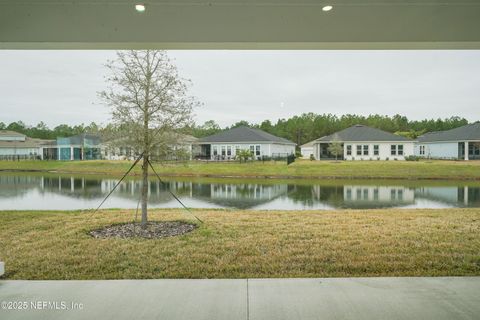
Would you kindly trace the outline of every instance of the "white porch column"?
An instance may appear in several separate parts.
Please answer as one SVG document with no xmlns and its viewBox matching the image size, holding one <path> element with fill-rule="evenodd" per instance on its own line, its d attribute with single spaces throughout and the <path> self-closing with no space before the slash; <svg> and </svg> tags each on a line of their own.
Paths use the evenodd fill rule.
<svg viewBox="0 0 480 320">
<path fill-rule="evenodd" d="M 70 147 L 71 157 L 70 155 L 70 160 L 74 160 L 74 148 L 72 147 Z"/>
<path fill-rule="evenodd" d="M 464 160 L 469 160 L 468 152 L 469 152 L 468 146 L 468 142 L 466 140 L 464 143 L 464 149 L 465 151 L 464 156 Z"/>
<path fill-rule="evenodd" d="M 468 186 L 464 186 L 464 205 L 467 206 L 468 206 Z"/>
</svg>

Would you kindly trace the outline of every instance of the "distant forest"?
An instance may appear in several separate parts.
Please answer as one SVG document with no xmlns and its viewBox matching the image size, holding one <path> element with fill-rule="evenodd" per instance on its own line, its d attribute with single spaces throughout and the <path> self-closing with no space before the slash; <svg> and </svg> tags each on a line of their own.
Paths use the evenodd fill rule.
<svg viewBox="0 0 480 320">
<path fill-rule="evenodd" d="M 231 126 L 222 128 L 213 120 L 208 121 L 201 125 L 192 124 L 191 126 L 184 128 L 183 132 L 200 138 L 217 133 L 221 131 L 240 126 L 247 126 L 260 129 L 270 133 L 290 140 L 300 145 L 323 136 L 328 135 L 356 124 L 361 124 L 408 137 L 413 138 L 427 132 L 447 130 L 469 124 L 466 119 L 455 116 L 443 119 L 409 120 L 406 116 L 397 115 L 391 116 L 375 115 L 363 116 L 350 114 L 339 116 L 328 114 L 305 113 L 286 119 L 279 119 L 276 123 L 266 120 L 260 123 L 250 123 L 246 121 L 239 121 Z M 100 133 L 105 129 L 94 123 L 87 125 L 82 124 L 74 126 L 63 124 L 50 129 L 42 121 L 35 126 L 29 126 L 18 120 L 7 125 L 0 121 L 0 130 L 13 130 L 34 138 L 51 139 L 70 136 L 82 133 Z"/>
</svg>

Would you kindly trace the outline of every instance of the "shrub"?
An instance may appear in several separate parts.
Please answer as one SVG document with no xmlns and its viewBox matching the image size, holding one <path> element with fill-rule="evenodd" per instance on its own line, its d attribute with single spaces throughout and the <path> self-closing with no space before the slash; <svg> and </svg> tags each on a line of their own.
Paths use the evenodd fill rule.
<svg viewBox="0 0 480 320">
<path fill-rule="evenodd" d="M 315 156 L 312 154 L 310 154 L 310 159 L 311 161 L 315 160 Z"/>
<path fill-rule="evenodd" d="M 419 161 L 421 157 L 413 155 L 411 155 L 407 157 L 404 159 L 407 161 Z"/>
</svg>

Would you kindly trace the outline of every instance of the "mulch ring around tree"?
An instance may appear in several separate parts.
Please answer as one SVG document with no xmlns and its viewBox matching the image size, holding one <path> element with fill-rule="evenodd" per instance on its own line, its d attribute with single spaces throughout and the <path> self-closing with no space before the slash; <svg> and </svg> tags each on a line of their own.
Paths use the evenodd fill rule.
<svg viewBox="0 0 480 320">
<path fill-rule="evenodd" d="M 156 222 L 148 222 L 146 228 L 141 227 L 140 223 L 131 223 L 111 225 L 103 228 L 90 231 L 89 234 L 95 238 L 141 238 L 154 239 L 170 237 L 182 235 L 191 232 L 198 227 L 196 224 L 180 221 L 168 221 L 162 222 L 158 221 Z"/>
</svg>

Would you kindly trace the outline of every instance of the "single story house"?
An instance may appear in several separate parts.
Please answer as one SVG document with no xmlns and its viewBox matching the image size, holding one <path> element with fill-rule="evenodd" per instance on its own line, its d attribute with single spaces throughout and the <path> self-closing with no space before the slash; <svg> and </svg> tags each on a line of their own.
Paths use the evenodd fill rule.
<svg viewBox="0 0 480 320">
<path fill-rule="evenodd" d="M 295 153 L 295 143 L 286 139 L 270 134 L 261 130 L 243 126 L 241 126 L 199 139 L 197 143 L 199 147 L 198 152 L 194 157 L 198 159 L 221 160 L 229 160 L 234 159 L 240 150 L 250 150 L 255 159 L 261 159 L 262 156 L 273 157 L 285 157 Z"/>
<path fill-rule="evenodd" d="M 14 131 L 6 130 L 0 130 L 0 159 L 44 159 L 44 149 L 50 146 L 55 144 L 55 140 L 48 140 L 42 139 L 30 138 L 23 134 Z"/>
<path fill-rule="evenodd" d="M 305 159 L 310 159 L 311 155 L 315 156 L 314 149 L 314 144 L 315 140 L 308 142 L 300 146 L 302 158 Z"/>
<path fill-rule="evenodd" d="M 415 155 L 426 158 L 441 159 L 458 159 L 467 160 L 480 159 L 480 122 L 470 124 L 450 130 L 427 133 L 418 137 L 418 141 L 415 147 Z"/>
<path fill-rule="evenodd" d="M 347 160 L 405 160 L 405 158 L 414 154 L 414 141 L 407 138 L 377 129 L 362 125 L 355 125 L 330 135 L 319 138 L 314 143 L 314 155 L 317 160 L 334 159 L 336 158 L 331 150 L 331 146 L 338 145 L 341 151 L 337 158 Z"/>
<path fill-rule="evenodd" d="M 188 159 L 191 160 L 195 144 L 199 139 L 190 135 L 178 133 L 173 133 L 165 137 L 161 135 L 157 140 L 165 141 L 166 147 L 164 146 L 153 151 L 151 157 L 156 158 L 160 158 L 163 160 L 184 160 Z M 102 158 L 109 160 L 133 160 L 137 158 L 140 153 L 139 151 L 132 147 L 132 143 L 128 141 L 128 137 L 124 139 L 117 139 L 103 142 L 101 147 L 102 149 Z"/>
</svg>

